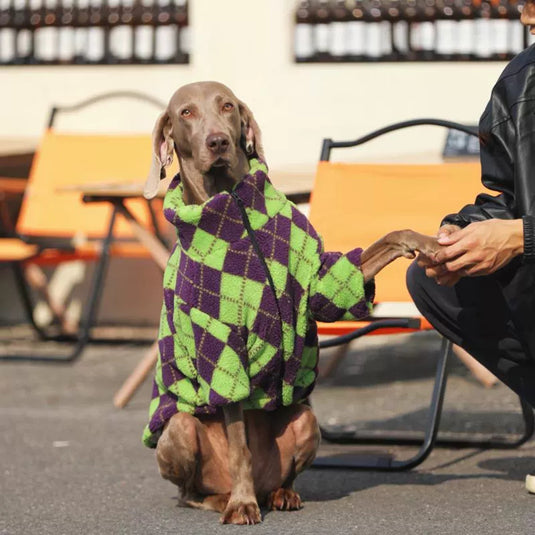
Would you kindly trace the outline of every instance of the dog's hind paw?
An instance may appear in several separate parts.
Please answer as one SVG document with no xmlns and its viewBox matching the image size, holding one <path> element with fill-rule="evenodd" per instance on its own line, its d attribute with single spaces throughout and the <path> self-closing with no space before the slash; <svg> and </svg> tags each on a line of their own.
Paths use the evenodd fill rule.
<svg viewBox="0 0 535 535">
<path fill-rule="evenodd" d="M 302 508 L 302 503 L 299 494 L 292 489 L 280 488 L 270 493 L 267 503 L 270 510 L 283 510 L 287 511 L 298 510 Z"/>
<path fill-rule="evenodd" d="M 246 503 L 234 502 L 230 501 L 227 506 L 220 519 L 221 524 L 251 525 L 260 523 L 262 520 L 260 510 L 258 504 L 254 502 Z"/>
</svg>

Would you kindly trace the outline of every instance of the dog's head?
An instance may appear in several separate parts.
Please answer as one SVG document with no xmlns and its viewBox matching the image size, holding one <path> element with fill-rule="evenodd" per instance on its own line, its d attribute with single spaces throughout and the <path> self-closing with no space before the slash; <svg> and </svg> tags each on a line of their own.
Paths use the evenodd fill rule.
<svg viewBox="0 0 535 535">
<path fill-rule="evenodd" d="M 153 133 L 153 159 L 144 192 L 146 198 L 153 198 L 158 190 L 159 180 L 165 177 L 165 167 L 172 163 L 173 151 L 177 153 L 182 173 L 186 172 L 193 188 L 202 188 L 206 189 L 206 177 L 223 177 L 223 181 L 239 180 L 245 164 L 252 157 L 264 158 L 259 128 L 248 106 L 237 98 L 229 88 L 217 82 L 200 82 L 186 85 L 178 89 L 171 98 L 166 110 L 157 119 Z"/>
</svg>

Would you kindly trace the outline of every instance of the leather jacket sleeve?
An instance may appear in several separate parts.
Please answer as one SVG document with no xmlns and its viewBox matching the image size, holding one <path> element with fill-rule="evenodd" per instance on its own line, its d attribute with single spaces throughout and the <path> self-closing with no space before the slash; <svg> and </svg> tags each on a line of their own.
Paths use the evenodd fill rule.
<svg viewBox="0 0 535 535">
<path fill-rule="evenodd" d="M 480 153 L 482 177 L 482 182 L 487 188 L 501 193 L 494 196 L 487 193 L 482 193 L 476 197 L 474 203 L 464 206 L 458 213 L 447 215 L 441 224 L 453 224 L 464 227 L 473 222 L 492 218 L 507 219 L 515 219 L 514 182 L 514 167 L 512 159 L 511 148 L 515 146 L 514 138 L 515 133 L 511 118 L 507 117 L 492 127 L 492 110 L 495 106 L 499 97 L 493 95 L 480 121 Z"/>
<path fill-rule="evenodd" d="M 524 219 L 524 262 L 535 262 L 535 116 L 535 47 L 532 46 L 512 60 L 508 65 L 493 89 L 490 100 L 480 120 L 479 128 L 482 183 L 489 189 L 497 192 L 497 195 L 483 193 L 477 196 L 473 204 L 468 204 L 457 213 L 446 216 L 441 224 L 453 224 L 464 227 L 473 222 L 492 218 L 505 219 Z"/>
</svg>

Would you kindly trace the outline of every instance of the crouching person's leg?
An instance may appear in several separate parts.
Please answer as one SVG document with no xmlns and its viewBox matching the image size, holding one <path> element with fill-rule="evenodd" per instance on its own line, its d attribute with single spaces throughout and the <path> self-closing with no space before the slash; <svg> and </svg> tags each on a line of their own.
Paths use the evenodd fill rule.
<svg viewBox="0 0 535 535">
<path fill-rule="evenodd" d="M 519 338 L 503 295 L 501 287 L 494 276 L 463 278 L 453 287 L 438 286 L 435 281 L 426 276 L 424 270 L 413 262 L 407 273 L 407 284 L 410 294 L 419 310 L 438 332 L 468 352 L 517 394 L 528 402 L 531 406 L 535 406 L 535 362 Z M 535 473 L 526 478 L 526 486 L 529 491 L 535 493 Z"/>
<path fill-rule="evenodd" d="M 413 262 L 407 273 L 407 284 L 410 294 L 419 310 L 438 332 L 467 351 L 515 392 L 533 406 L 535 406 L 535 361 L 527 354 L 514 326 L 500 286 L 493 276 L 464 278 L 452 287 L 438 286 L 434 280 L 427 277 L 423 269 Z"/>
</svg>

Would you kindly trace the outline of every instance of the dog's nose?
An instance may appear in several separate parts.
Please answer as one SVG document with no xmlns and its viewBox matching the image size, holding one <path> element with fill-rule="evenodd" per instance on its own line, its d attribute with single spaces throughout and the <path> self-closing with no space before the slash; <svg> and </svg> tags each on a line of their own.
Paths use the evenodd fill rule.
<svg viewBox="0 0 535 535">
<path fill-rule="evenodd" d="M 223 154 L 228 150 L 230 142 L 228 136 L 222 133 L 215 133 L 207 136 L 206 141 L 206 145 L 209 150 L 215 154 Z"/>
</svg>

